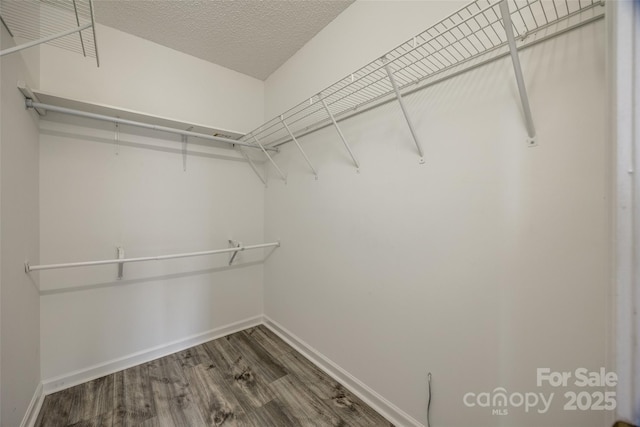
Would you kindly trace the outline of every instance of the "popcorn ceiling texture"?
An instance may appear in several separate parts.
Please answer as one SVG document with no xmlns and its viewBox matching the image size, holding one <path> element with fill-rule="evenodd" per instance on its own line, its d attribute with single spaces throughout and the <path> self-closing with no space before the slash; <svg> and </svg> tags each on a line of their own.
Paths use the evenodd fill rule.
<svg viewBox="0 0 640 427">
<path fill-rule="evenodd" d="M 123 1 L 99 0 L 95 2 L 97 22 L 259 79 L 264 80 L 353 2 L 353 0 L 327 1 L 262 1 L 252 0 L 230 1 L 153 1 L 147 0 Z"/>
</svg>

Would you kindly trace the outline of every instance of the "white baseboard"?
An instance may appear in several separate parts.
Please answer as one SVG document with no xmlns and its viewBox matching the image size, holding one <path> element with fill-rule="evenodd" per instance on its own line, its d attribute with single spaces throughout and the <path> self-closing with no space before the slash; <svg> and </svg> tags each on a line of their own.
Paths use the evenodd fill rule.
<svg viewBox="0 0 640 427">
<path fill-rule="evenodd" d="M 33 427 L 36 421 L 45 396 L 43 392 L 43 384 L 39 383 L 35 391 L 31 401 L 20 425 L 20 427 Z"/>
<path fill-rule="evenodd" d="M 261 315 L 250 318 L 219 327 L 208 331 L 135 353 L 129 355 L 56 377 L 44 380 L 42 385 L 45 396 L 61 390 L 89 381 L 144 363 L 181 351 L 186 349 L 263 323 Z"/>
<path fill-rule="evenodd" d="M 43 381 L 38 387 L 20 427 L 32 427 L 35 422 L 45 396 L 70 387 L 181 351 L 194 346 L 258 325 L 263 324 L 302 354 L 327 374 L 336 380 L 395 425 L 411 427 L 425 427 L 421 423 L 383 397 L 294 334 L 267 316 L 256 316 L 159 346 L 138 352 L 119 358 Z"/>
<path fill-rule="evenodd" d="M 306 357 L 318 367 L 353 393 L 395 425 L 398 426 L 425 427 L 421 423 L 380 395 L 311 346 L 279 324 L 265 315 L 263 324 Z"/>
</svg>

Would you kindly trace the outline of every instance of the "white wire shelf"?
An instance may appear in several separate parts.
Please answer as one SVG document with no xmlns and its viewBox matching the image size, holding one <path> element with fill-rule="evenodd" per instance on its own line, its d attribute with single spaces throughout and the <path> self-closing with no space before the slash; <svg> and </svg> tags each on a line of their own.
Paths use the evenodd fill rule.
<svg viewBox="0 0 640 427">
<path fill-rule="evenodd" d="M 199 123 L 188 122 L 176 119 L 123 108 L 115 106 L 81 100 L 68 97 L 38 89 L 29 88 L 24 82 L 18 82 L 18 89 L 22 92 L 26 99 L 31 99 L 33 102 L 46 104 L 67 109 L 133 121 L 142 122 L 153 126 L 168 127 L 177 129 L 188 130 L 195 133 L 200 133 L 232 140 L 238 139 L 243 133 L 238 131 L 213 127 Z M 227 147 L 229 144 L 221 144 L 220 147 Z M 45 109 L 41 115 L 45 115 L 47 110 Z"/>
<path fill-rule="evenodd" d="M 31 42 L 2 52 L 2 54 L 10 53 L 40 43 L 47 43 L 57 47 L 78 53 L 86 57 L 95 58 L 99 67 L 99 58 L 95 32 L 93 8 L 92 0 L 0 0 L 0 18 L 12 37 L 26 40 Z"/>
<path fill-rule="evenodd" d="M 241 140 L 248 142 L 258 139 L 264 146 L 275 147 L 294 140 L 291 135 L 300 137 L 334 123 L 322 101 L 338 121 L 397 98 L 385 67 L 385 63 L 389 65 L 401 93 L 405 95 L 435 83 L 509 54 L 509 47 L 500 9 L 501 0 L 475 0 L 406 42 L 315 95 L 265 123 L 242 137 Z M 602 0 L 507 0 L 518 49 L 529 46 L 601 18 L 605 15 Z"/>
</svg>

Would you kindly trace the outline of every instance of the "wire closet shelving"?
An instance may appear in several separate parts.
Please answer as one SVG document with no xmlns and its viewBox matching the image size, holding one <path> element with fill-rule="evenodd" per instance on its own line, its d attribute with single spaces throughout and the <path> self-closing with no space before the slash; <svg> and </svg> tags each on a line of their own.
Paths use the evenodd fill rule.
<svg viewBox="0 0 640 427">
<path fill-rule="evenodd" d="M 293 141 L 297 138 L 384 103 L 397 99 L 402 103 L 401 97 L 501 57 L 516 54 L 515 45 L 520 49 L 604 17 L 604 2 L 599 0 L 475 0 L 406 42 L 280 115 L 272 119 L 240 138 L 244 142 L 259 141 L 266 147 L 275 147 Z M 509 22 L 514 34 L 514 49 L 509 48 L 509 33 L 505 29 L 505 23 Z M 533 124 L 527 127 L 532 144 L 534 136 Z M 420 157 L 423 151 L 416 139 Z"/>
<path fill-rule="evenodd" d="M 57 47 L 78 53 L 86 57 L 95 58 L 97 66 L 99 66 L 99 58 L 96 38 L 94 12 L 92 0 L 0 0 L 0 20 L 12 37 L 28 41 L 23 44 L 1 51 L 0 56 L 11 53 L 43 43 L 47 43 Z"/>
<path fill-rule="evenodd" d="M 261 175 L 242 148 L 260 149 L 285 183 L 287 177 L 269 153 L 283 144 L 293 141 L 316 178 L 319 174 L 297 139 L 324 127 L 333 125 L 357 169 L 359 163 L 337 122 L 394 100 L 399 102 L 416 146 L 420 163 L 424 163 L 423 149 L 403 100 L 404 96 L 502 57 L 511 56 L 519 92 L 529 146 L 537 145 L 533 116 L 529 105 L 524 76 L 520 65 L 518 51 L 563 33 L 598 20 L 604 16 L 604 0 L 475 0 L 394 49 L 250 132 L 241 136 L 224 137 L 187 131 L 112 117 L 114 108 L 107 108 L 108 114 L 88 114 L 84 111 L 38 102 L 37 97 L 23 90 L 28 108 L 34 108 L 41 115 L 48 110 L 159 130 L 222 142 L 232 146 L 244 156 L 262 182 L 266 184 L 266 178 Z M 0 0 L 0 4 L 33 3 L 45 8 L 58 7 L 63 11 L 80 11 L 76 17 L 76 24 L 80 27 L 79 15 L 87 17 L 89 11 L 93 22 L 91 0 Z M 87 41 L 77 36 L 75 42 L 85 47 Z M 81 36 L 87 32 L 77 30 Z M 83 8 L 79 4 L 89 5 Z"/>
<path fill-rule="evenodd" d="M 183 135 L 183 145 L 189 136 L 223 142 L 232 145 L 243 154 L 263 183 L 267 183 L 241 147 L 260 149 L 285 181 L 286 176 L 271 157 L 268 151 L 276 151 L 278 146 L 294 141 L 316 178 L 318 173 L 296 139 L 326 126 L 334 125 L 357 168 L 358 163 L 337 122 L 395 99 L 399 102 L 422 161 L 423 150 L 401 97 L 494 60 L 511 55 L 530 144 L 535 144 L 535 131 L 517 51 L 604 17 L 604 2 L 600 0 L 475 0 L 396 48 L 273 119 L 242 136 L 223 137 L 185 130 L 167 126 L 111 117 L 116 110 L 109 107 L 92 106 L 108 111 L 109 115 L 93 113 L 39 102 L 35 93 L 25 87 L 21 88 L 26 100 L 26 106 L 44 114 L 47 110 L 164 131 Z M 3 24 L 12 27 L 13 17 L 6 6 L 21 3 L 32 3 L 46 9 L 53 8 L 61 15 L 74 11 L 77 36 L 75 41 L 65 40 L 61 46 L 77 51 L 79 46 L 85 55 L 97 54 L 95 38 L 83 39 L 83 31 L 93 26 L 92 0 L 0 0 Z M 121 278 L 123 263 L 226 253 L 232 253 L 229 264 L 233 263 L 236 254 L 242 250 L 281 246 L 279 242 L 247 246 L 230 240 L 231 248 L 189 253 L 125 259 L 123 250 L 118 248 L 118 259 L 61 264 L 39 265 L 25 264 L 25 271 L 107 264 L 118 264 Z M 41 17 L 43 9 L 37 9 L 37 13 L 22 11 L 23 16 Z M 83 25 L 80 16 L 92 21 Z M 40 21 L 41 28 L 54 32 Z M 93 51 L 87 47 L 88 40 L 93 44 Z M 19 25 L 15 25 L 16 31 L 24 29 Z M 130 112 L 136 119 L 140 114 Z M 27 30 L 40 27 L 24 27 Z"/>
</svg>

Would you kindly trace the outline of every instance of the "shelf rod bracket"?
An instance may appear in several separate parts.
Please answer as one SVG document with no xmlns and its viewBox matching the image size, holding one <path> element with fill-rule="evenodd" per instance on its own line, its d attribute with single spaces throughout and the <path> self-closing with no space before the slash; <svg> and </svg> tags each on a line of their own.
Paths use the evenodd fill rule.
<svg viewBox="0 0 640 427">
<path fill-rule="evenodd" d="M 39 102 L 37 97 L 30 88 L 24 81 L 18 81 L 16 85 L 25 98 L 25 100 L 29 99 L 33 102 Z M 46 110 L 38 108 L 33 108 L 39 116 L 46 116 Z M 28 109 L 30 107 L 24 107 Z"/>
<path fill-rule="evenodd" d="M 520 62 L 512 25 L 511 17 L 508 4 L 508 0 L 502 0 L 499 5 L 502 17 L 504 28 L 508 43 L 516 79 L 525 119 L 528 136 L 528 146 L 536 146 L 536 133 L 532 117 L 529 100 L 527 94 Z"/>
<path fill-rule="evenodd" d="M 310 168 L 315 176 L 316 181 L 318 178 L 318 174 L 316 170 L 313 166 L 308 157 L 295 137 L 285 121 L 282 115 L 281 114 L 280 119 L 283 125 L 289 134 L 301 153 Z"/>
<path fill-rule="evenodd" d="M 237 255 L 239 251 L 243 250 L 242 245 L 242 243 L 234 240 L 229 239 L 229 243 L 232 248 L 241 248 L 237 250 L 232 252 L 230 258 L 228 265 L 231 266 Z"/>
<path fill-rule="evenodd" d="M 182 135 L 181 139 L 182 153 L 183 167 L 183 171 L 186 172 L 187 170 L 187 164 L 188 144 L 188 138 L 186 135 Z"/>
<path fill-rule="evenodd" d="M 419 161 L 420 165 L 425 163 L 424 154 L 421 143 L 414 128 L 413 123 L 409 115 L 407 110 L 403 99 L 396 81 L 392 71 L 389 65 L 386 57 L 383 57 L 382 60 L 389 79 L 396 95 L 396 97 L 400 106 L 416 146 L 420 157 Z"/>
<path fill-rule="evenodd" d="M 251 135 L 255 141 L 259 146 L 267 157 L 270 162 L 274 167 L 277 171 L 282 179 L 286 184 L 286 180 L 287 182 L 286 176 L 269 154 L 267 150 L 265 148 L 260 142 L 255 135 Z"/>
<path fill-rule="evenodd" d="M 118 268 L 118 272 L 117 277 L 118 280 L 122 280 L 123 276 L 124 262 L 123 264 L 122 262 L 117 264 Z M 124 259 L 125 257 L 124 249 L 122 247 L 118 247 L 116 248 L 117 252 L 117 259 Z"/>
<path fill-rule="evenodd" d="M 59 33 L 46 37 L 26 43 L 16 46 L 0 51 L 0 56 L 2 56 L 23 50 L 44 43 L 60 38 L 64 37 L 77 32 L 80 32 L 92 26 L 93 25 L 89 23 L 82 26 L 74 28 L 70 30 Z"/>
<path fill-rule="evenodd" d="M 15 37 L 11 30 L 8 26 L 0 14 L 0 22 L 4 27 L 12 38 Z"/>
<path fill-rule="evenodd" d="M 360 167 L 358 162 L 348 143 L 341 130 L 333 115 L 325 101 L 320 94 L 318 96 L 321 102 L 339 135 L 345 147 L 349 153 L 351 157 L 356 168 L 359 169 Z"/>
<path fill-rule="evenodd" d="M 259 172 L 255 164 L 252 160 L 244 151 L 241 146 L 238 146 L 238 150 L 247 161 L 253 170 L 265 187 L 267 186 L 267 182 L 266 181 Z"/>
</svg>

